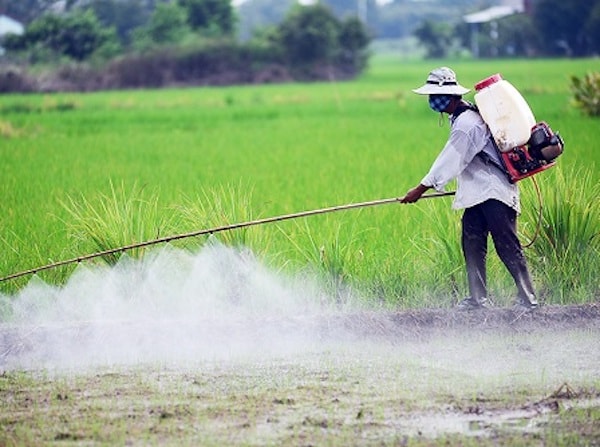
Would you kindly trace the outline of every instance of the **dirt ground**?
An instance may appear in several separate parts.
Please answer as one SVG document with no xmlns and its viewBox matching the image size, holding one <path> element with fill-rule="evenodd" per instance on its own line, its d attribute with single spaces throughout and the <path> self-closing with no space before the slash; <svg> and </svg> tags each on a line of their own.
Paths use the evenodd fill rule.
<svg viewBox="0 0 600 447">
<path fill-rule="evenodd" d="M 600 328 L 600 303 L 577 305 L 545 305 L 533 310 L 526 310 L 509 307 L 494 307 L 472 311 L 452 309 L 427 309 L 392 311 L 359 311 L 326 313 L 322 315 L 302 316 L 281 315 L 266 317 L 244 317 L 214 321 L 209 319 L 175 320 L 169 319 L 152 321 L 153 330 L 168 329 L 173 325 L 186 326 L 202 326 L 202 335 L 209 339 L 217 340 L 234 336 L 255 338 L 262 342 L 277 332 L 306 334 L 310 333 L 320 339 L 342 338 L 364 339 L 383 339 L 395 344 L 405 340 L 421 340 L 442 334 L 476 331 L 480 333 L 491 332 L 515 334 L 521 332 L 581 330 Z M 99 322 L 91 321 L 67 322 L 63 324 L 15 326 L 0 324 L 0 371 L 11 358 L 20 356 L 51 338 L 61 337 L 81 342 L 101 325 L 103 331 L 119 332 L 125 327 L 124 334 L 130 335 L 129 329 L 146 328 L 146 322 L 138 320 L 121 320 L 107 321 L 103 320 Z"/>
<path fill-rule="evenodd" d="M 531 311 L 506 307 L 494 307 L 473 311 L 464 311 L 453 309 L 428 309 L 371 314 L 367 313 L 350 315 L 344 323 L 355 331 L 360 332 L 364 328 L 371 336 L 375 333 L 395 337 L 416 337 L 436 331 L 475 329 L 480 330 L 493 330 L 526 331 L 545 330 L 549 328 L 553 330 L 580 329 L 591 327 L 597 327 L 600 322 L 600 303 L 564 306 L 558 305 L 545 305 Z"/>
<path fill-rule="evenodd" d="M 384 312 L 373 311 L 323 315 L 316 318 L 299 317 L 244 319 L 222 325 L 202 323 L 204 330 L 196 331 L 199 321 L 178 321 L 178 336 L 206 337 L 205 344 L 195 345 L 191 351 L 171 351 L 173 357 L 135 357 L 137 351 L 127 349 L 121 357 L 110 357 L 116 353 L 99 347 L 127 343 L 127 339 L 139 339 L 174 330 L 172 322 L 153 322 L 151 332 L 139 321 L 102 322 L 101 327 L 90 322 L 57 326 L 19 327 L 0 326 L 0 445 L 323 445 L 541 445 L 600 445 L 600 304 L 576 306 L 544 306 L 529 313 L 501 307 L 471 312 L 442 309 Z M 73 353 L 78 360 L 86 359 L 84 351 L 94 350 L 84 363 L 69 361 L 50 348 L 34 351 L 54 339 L 63 348 L 78 344 L 83 350 Z M 158 353 L 162 338 L 150 339 Z M 127 325 L 127 332 L 117 331 Z"/>
</svg>

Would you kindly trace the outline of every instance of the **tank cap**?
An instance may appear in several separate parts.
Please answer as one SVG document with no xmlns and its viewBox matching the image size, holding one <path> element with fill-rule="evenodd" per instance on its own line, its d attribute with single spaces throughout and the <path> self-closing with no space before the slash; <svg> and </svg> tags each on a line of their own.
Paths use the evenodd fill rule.
<svg viewBox="0 0 600 447">
<path fill-rule="evenodd" d="M 502 76 L 498 73 L 491 76 L 481 81 L 475 85 L 475 90 L 478 91 L 489 86 L 502 80 Z"/>
</svg>

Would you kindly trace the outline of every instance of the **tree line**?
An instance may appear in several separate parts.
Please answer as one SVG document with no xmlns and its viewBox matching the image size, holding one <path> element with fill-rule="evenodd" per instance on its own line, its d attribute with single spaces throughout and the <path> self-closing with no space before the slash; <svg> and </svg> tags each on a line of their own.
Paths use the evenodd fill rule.
<svg viewBox="0 0 600 447">
<path fill-rule="evenodd" d="M 362 22 L 355 15 L 340 19 L 324 4 L 305 5 L 293 4 L 280 24 L 260 30 L 248 42 L 236 39 L 236 15 L 230 0 L 191 0 L 157 1 L 149 9 L 148 0 L 92 0 L 85 2 L 67 2 L 67 9 L 58 13 L 48 10 L 30 21 L 23 35 L 8 35 L 2 42 L 8 60 L 25 65 L 55 65 L 56 82 L 46 82 L 46 89 L 90 90 L 95 89 L 158 86 L 172 84 L 187 85 L 277 82 L 292 80 L 313 80 L 327 78 L 346 79 L 360 73 L 366 66 L 370 36 Z M 19 76 L 12 72 L 8 86 L 0 80 L 0 90 L 35 89 L 36 81 Z"/>
<path fill-rule="evenodd" d="M 429 57 L 444 57 L 471 49 L 471 45 L 474 38 L 478 41 L 481 57 L 578 57 L 591 56 L 600 54 L 600 0 L 533 0 L 531 4 L 531 9 L 525 13 L 514 14 L 500 19 L 475 25 L 459 21 L 452 23 L 434 20 L 423 20 L 413 32 L 425 47 Z"/>
<path fill-rule="evenodd" d="M 373 0 L 322 0 L 313 5 L 302 6 L 295 0 L 248 0 L 235 8 L 230 0 L 65 0 L 58 11 L 56 0 L 0 0 L 0 11 L 26 22 L 26 31 L 22 36 L 8 35 L 0 43 L 6 53 L 0 60 L 21 66 L 55 66 L 57 82 L 46 82 L 46 87 L 82 89 L 152 86 L 174 83 L 185 84 L 273 82 L 330 78 L 349 78 L 361 73 L 367 65 L 369 42 L 374 38 L 416 37 L 429 58 L 435 58 L 469 54 L 475 38 L 481 57 L 589 56 L 600 53 L 600 0 L 529 0 L 530 8 L 527 12 L 476 25 L 464 23 L 463 16 L 491 3 L 478 0 L 430 1 L 394 0 L 384 3 Z M 35 89 L 36 81 L 16 73 L 13 67 L 9 77 L 0 78 L 0 91 L 15 89 Z"/>
<path fill-rule="evenodd" d="M 474 31 L 480 44 L 480 53 L 484 56 L 579 56 L 598 54 L 600 50 L 600 0 L 525 0 L 529 6 L 527 13 L 518 14 L 475 27 L 464 23 L 463 16 L 495 3 L 481 0 L 430 0 L 426 2 L 411 0 L 394 0 L 382 3 L 375 0 L 320 0 L 338 19 L 357 15 L 368 31 L 369 35 L 376 39 L 399 38 L 416 35 L 431 57 L 445 56 L 470 50 Z M 152 45 L 155 41 L 180 40 L 188 29 L 204 35 L 214 36 L 222 31 L 230 35 L 237 34 L 238 39 L 247 40 L 279 25 L 297 0 L 248 0 L 235 9 L 229 0 L 65 0 L 66 11 L 91 10 L 105 30 L 115 30 L 117 39 L 113 40 L 112 51 L 120 49 L 113 43 L 118 42 L 121 51 Z M 0 11 L 28 24 L 53 10 L 56 0 L 0 0 Z"/>
</svg>

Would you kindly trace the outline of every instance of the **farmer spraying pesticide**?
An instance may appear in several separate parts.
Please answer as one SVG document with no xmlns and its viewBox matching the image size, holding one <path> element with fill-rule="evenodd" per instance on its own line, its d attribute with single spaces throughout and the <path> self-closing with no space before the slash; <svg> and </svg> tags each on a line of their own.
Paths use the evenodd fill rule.
<svg viewBox="0 0 600 447">
<path fill-rule="evenodd" d="M 413 91 L 419 95 L 429 95 L 429 105 L 433 111 L 448 114 L 451 126 L 450 135 L 444 147 L 419 185 L 410 190 L 400 199 L 401 203 L 416 203 L 430 187 L 441 192 L 447 183 L 457 178 L 457 189 L 453 209 L 464 209 L 462 220 L 462 248 L 465 259 L 470 296 L 459 303 L 460 309 L 476 309 L 485 307 L 488 301 L 486 278 L 487 236 L 492 236 L 496 252 L 514 279 L 518 291 L 515 305 L 529 310 L 538 306 L 523 250 L 517 235 L 517 216 L 520 211 L 519 191 L 517 185 L 508 178 L 503 170 L 499 168 L 502 162 L 487 125 L 474 106 L 461 98 L 470 90 L 458 84 L 454 71 L 446 67 L 441 67 L 430 72 L 425 84 Z"/>
</svg>

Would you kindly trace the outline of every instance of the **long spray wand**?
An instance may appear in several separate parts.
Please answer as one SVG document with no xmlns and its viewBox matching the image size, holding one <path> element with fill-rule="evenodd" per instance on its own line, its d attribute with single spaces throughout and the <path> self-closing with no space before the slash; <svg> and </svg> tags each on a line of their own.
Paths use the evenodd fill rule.
<svg viewBox="0 0 600 447">
<path fill-rule="evenodd" d="M 306 211 L 231 224 L 174 235 L 137 243 L 80 256 L 74 258 L 53 263 L 16 273 L 0 278 L 0 282 L 2 282 L 28 275 L 33 275 L 39 272 L 100 257 L 158 244 L 163 243 L 168 243 L 177 240 L 242 228 L 315 215 L 329 213 L 339 211 L 387 204 L 399 202 L 400 198 L 389 198 L 371 201 L 354 203 Z M 454 195 L 456 191 L 449 191 L 421 195 L 421 199 L 434 198 Z"/>
</svg>

